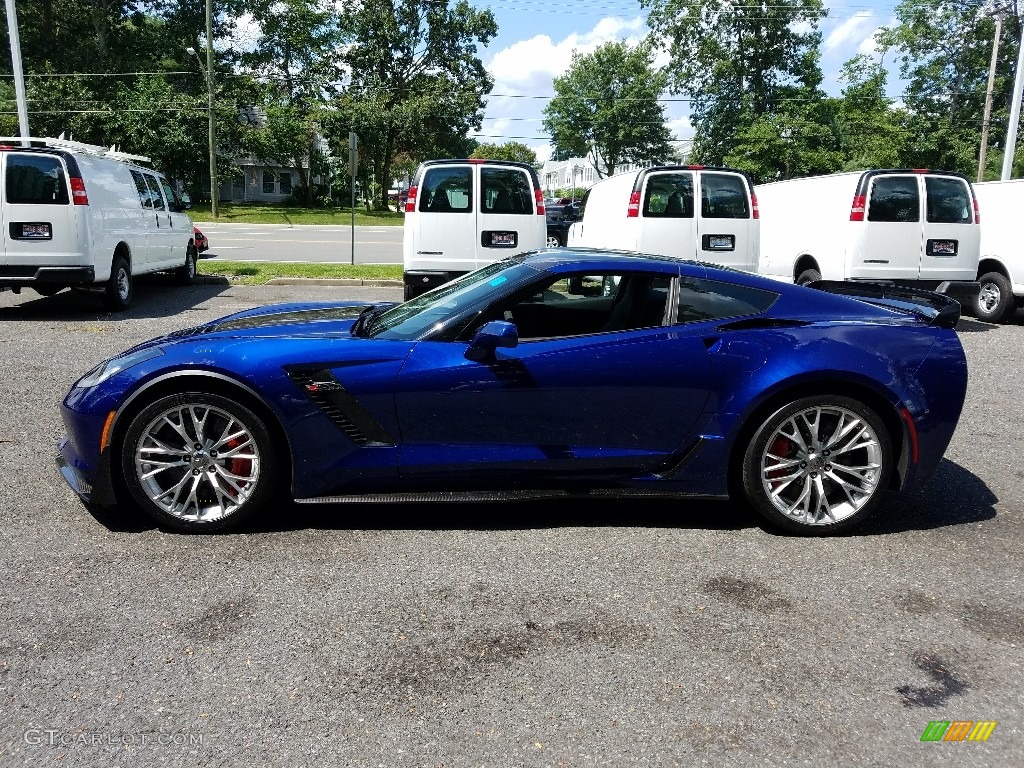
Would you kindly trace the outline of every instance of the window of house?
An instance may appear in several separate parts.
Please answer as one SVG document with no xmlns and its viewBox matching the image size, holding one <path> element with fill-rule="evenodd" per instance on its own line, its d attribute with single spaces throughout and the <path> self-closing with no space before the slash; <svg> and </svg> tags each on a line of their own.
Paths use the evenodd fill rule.
<svg viewBox="0 0 1024 768">
<path fill-rule="evenodd" d="M 8 203 L 25 204 L 69 204 L 70 200 L 65 172 L 59 158 L 41 155 L 33 156 L 10 154 L 7 158 L 5 197 Z"/>
<path fill-rule="evenodd" d="M 275 174 L 269 170 L 263 170 L 262 190 L 264 194 L 274 194 L 276 191 Z"/>
<path fill-rule="evenodd" d="M 283 194 L 290 194 L 292 191 L 292 180 L 291 171 L 281 173 L 280 178 L 280 192 Z"/>
</svg>

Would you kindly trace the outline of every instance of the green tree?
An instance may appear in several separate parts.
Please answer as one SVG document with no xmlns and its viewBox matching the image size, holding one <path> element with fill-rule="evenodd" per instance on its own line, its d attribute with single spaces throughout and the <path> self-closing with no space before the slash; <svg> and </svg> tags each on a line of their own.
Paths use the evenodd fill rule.
<svg viewBox="0 0 1024 768">
<path fill-rule="evenodd" d="M 886 93 L 887 73 L 882 64 L 859 54 L 845 63 L 840 74 L 840 81 L 844 83 L 841 98 L 836 100 L 836 124 L 843 161 L 843 170 L 858 170 L 872 168 L 891 168 L 900 167 L 905 145 L 910 134 L 906 126 L 906 112 L 896 108 Z"/>
<path fill-rule="evenodd" d="M 904 142 L 902 165 L 958 171 L 973 176 L 976 172 L 994 26 L 993 7 L 964 0 L 938 0 L 924 4 L 914 0 L 903 0 L 895 9 L 898 24 L 878 34 L 880 46 L 896 51 L 901 75 L 908 83 L 903 99 L 907 112 L 907 128 L 914 141 Z M 999 153 L 1004 149 L 1006 111 L 1010 101 L 1020 30 L 1020 20 L 1011 16 L 1004 23 L 995 85 L 994 112 L 990 142 Z"/>
<path fill-rule="evenodd" d="M 721 3 L 716 0 L 641 0 L 641 7 L 649 9 L 648 19 L 653 43 L 666 49 L 669 55 L 669 89 L 691 97 L 691 121 L 695 130 L 692 157 L 708 164 L 720 164 L 733 147 L 736 134 L 751 130 L 760 117 L 797 109 L 823 99 L 819 61 L 820 34 L 816 28 L 825 11 L 820 0 L 779 0 L 773 3 Z"/>
<path fill-rule="evenodd" d="M 659 100 L 667 82 L 667 73 L 652 66 L 650 49 L 646 44 L 632 47 L 623 42 L 609 42 L 587 54 L 573 53 L 572 62 L 565 75 L 554 79 L 555 95 L 544 109 L 544 126 L 552 138 L 552 145 L 579 158 L 592 154 L 594 167 L 599 177 L 613 175 L 618 166 L 628 162 L 641 163 L 662 160 L 669 154 L 671 136 L 665 125 L 664 109 Z"/>
<path fill-rule="evenodd" d="M 510 141 L 502 144 L 481 143 L 469 154 L 469 158 L 492 159 L 527 163 L 536 166 L 537 162 L 536 152 L 525 145 L 514 141 Z"/>
<path fill-rule="evenodd" d="M 478 55 L 477 46 L 486 45 L 498 31 L 492 12 L 476 9 L 465 0 L 450 3 L 433 0 L 364 0 L 345 21 L 352 41 L 344 57 L 352 77 L 348 89 L 335 100 L 335 108 L 324 122 L 335 146 L 344 146 L 350 129 L 360 135 L 361 157 L 370 159 L 380 184 L 379 208 L 388 207 L 387 192 L 392 182 L 394 157 L 399 154 L 417 157 L 463 156 L 473 149 L 466 135 L 481 125 L 484 97 L 494 85 Z"/>
</svg>

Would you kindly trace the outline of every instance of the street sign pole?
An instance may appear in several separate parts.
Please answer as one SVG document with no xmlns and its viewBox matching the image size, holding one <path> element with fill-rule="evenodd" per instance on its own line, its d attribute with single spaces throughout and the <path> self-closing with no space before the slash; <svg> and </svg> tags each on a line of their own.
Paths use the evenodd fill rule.
<svg viewBox="0 0 1024 768">
<path fill-rule="evenodd" d="M 355 249 L 354 245 L 355 239 L 354 225 L 355 209 L 355 186 L 357 167 L 358 154 L 357 153 L 358 137 L 356 133 L 350 131 L 349 136 L 349 164 L 350 178 L 351 200 L 351 264 L 354 265 L 355 261 Z"/>
</svg>

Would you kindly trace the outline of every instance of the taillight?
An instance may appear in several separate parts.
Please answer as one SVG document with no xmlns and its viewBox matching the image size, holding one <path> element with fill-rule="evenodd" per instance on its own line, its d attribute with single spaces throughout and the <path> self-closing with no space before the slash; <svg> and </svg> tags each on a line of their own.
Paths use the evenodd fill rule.
<svg viewBox="0 0 1024 768">
<path fill-rule="evenodd" d="M 627 218 L 634 218 L 639 216 L 640 202 L 640 190 L 632 191 L 627 210 Z"/>
<path fill-rule="evenodd" d="M 405 212 L 414 212 L 416 204 L 417 190 L 417 186 L 410 186 L 405 206 Z"/>
<path fill-rule="evenodd" d="M 534 191 L 536 206 L 536 210 L 538 215 L 545 215 L 545 210 L 543 194 L 542 190 L 536 188 Z"/>
<path fill-rule="evenodd" d="M 759 219 L 759 208 L 757 199 L 756 194 L 752 190 L 751 194 L 752 214 L 752 218 L 756 220 Z"/>
<path fill-rule="evenodd" d="M 73 203 L 76 205 L 88 205 L 89 201 L 83 178 L 77 177 L 71 177 L 70 181 Z"/>
<path fill-rule="evenodd" d="M 980 224 L 980 214 L 978 202 L 976 198 L 973 201 L 974 216 L 976 224 Z"/>
<path fill-rule="evenodd" d="M 866 200 L 865 195 L 855 195 L 852 202 L 849 221 L 864 221 Z"/>
</svg>

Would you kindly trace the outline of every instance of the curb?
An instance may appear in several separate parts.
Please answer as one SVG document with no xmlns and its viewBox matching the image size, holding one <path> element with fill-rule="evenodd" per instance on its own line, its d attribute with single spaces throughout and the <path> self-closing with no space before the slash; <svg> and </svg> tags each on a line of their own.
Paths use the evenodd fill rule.
<svg viewBox="0 0 1024 768">
<path fill-rule="evenodd" d="M 402 281 L 379 279 L 333 278 L 274 278 L 265 283 L 269 285 L 296 285 L 313 284 L 325 286 L 361 286 L 384 287 L 403 287 Z"/>
</svg>

